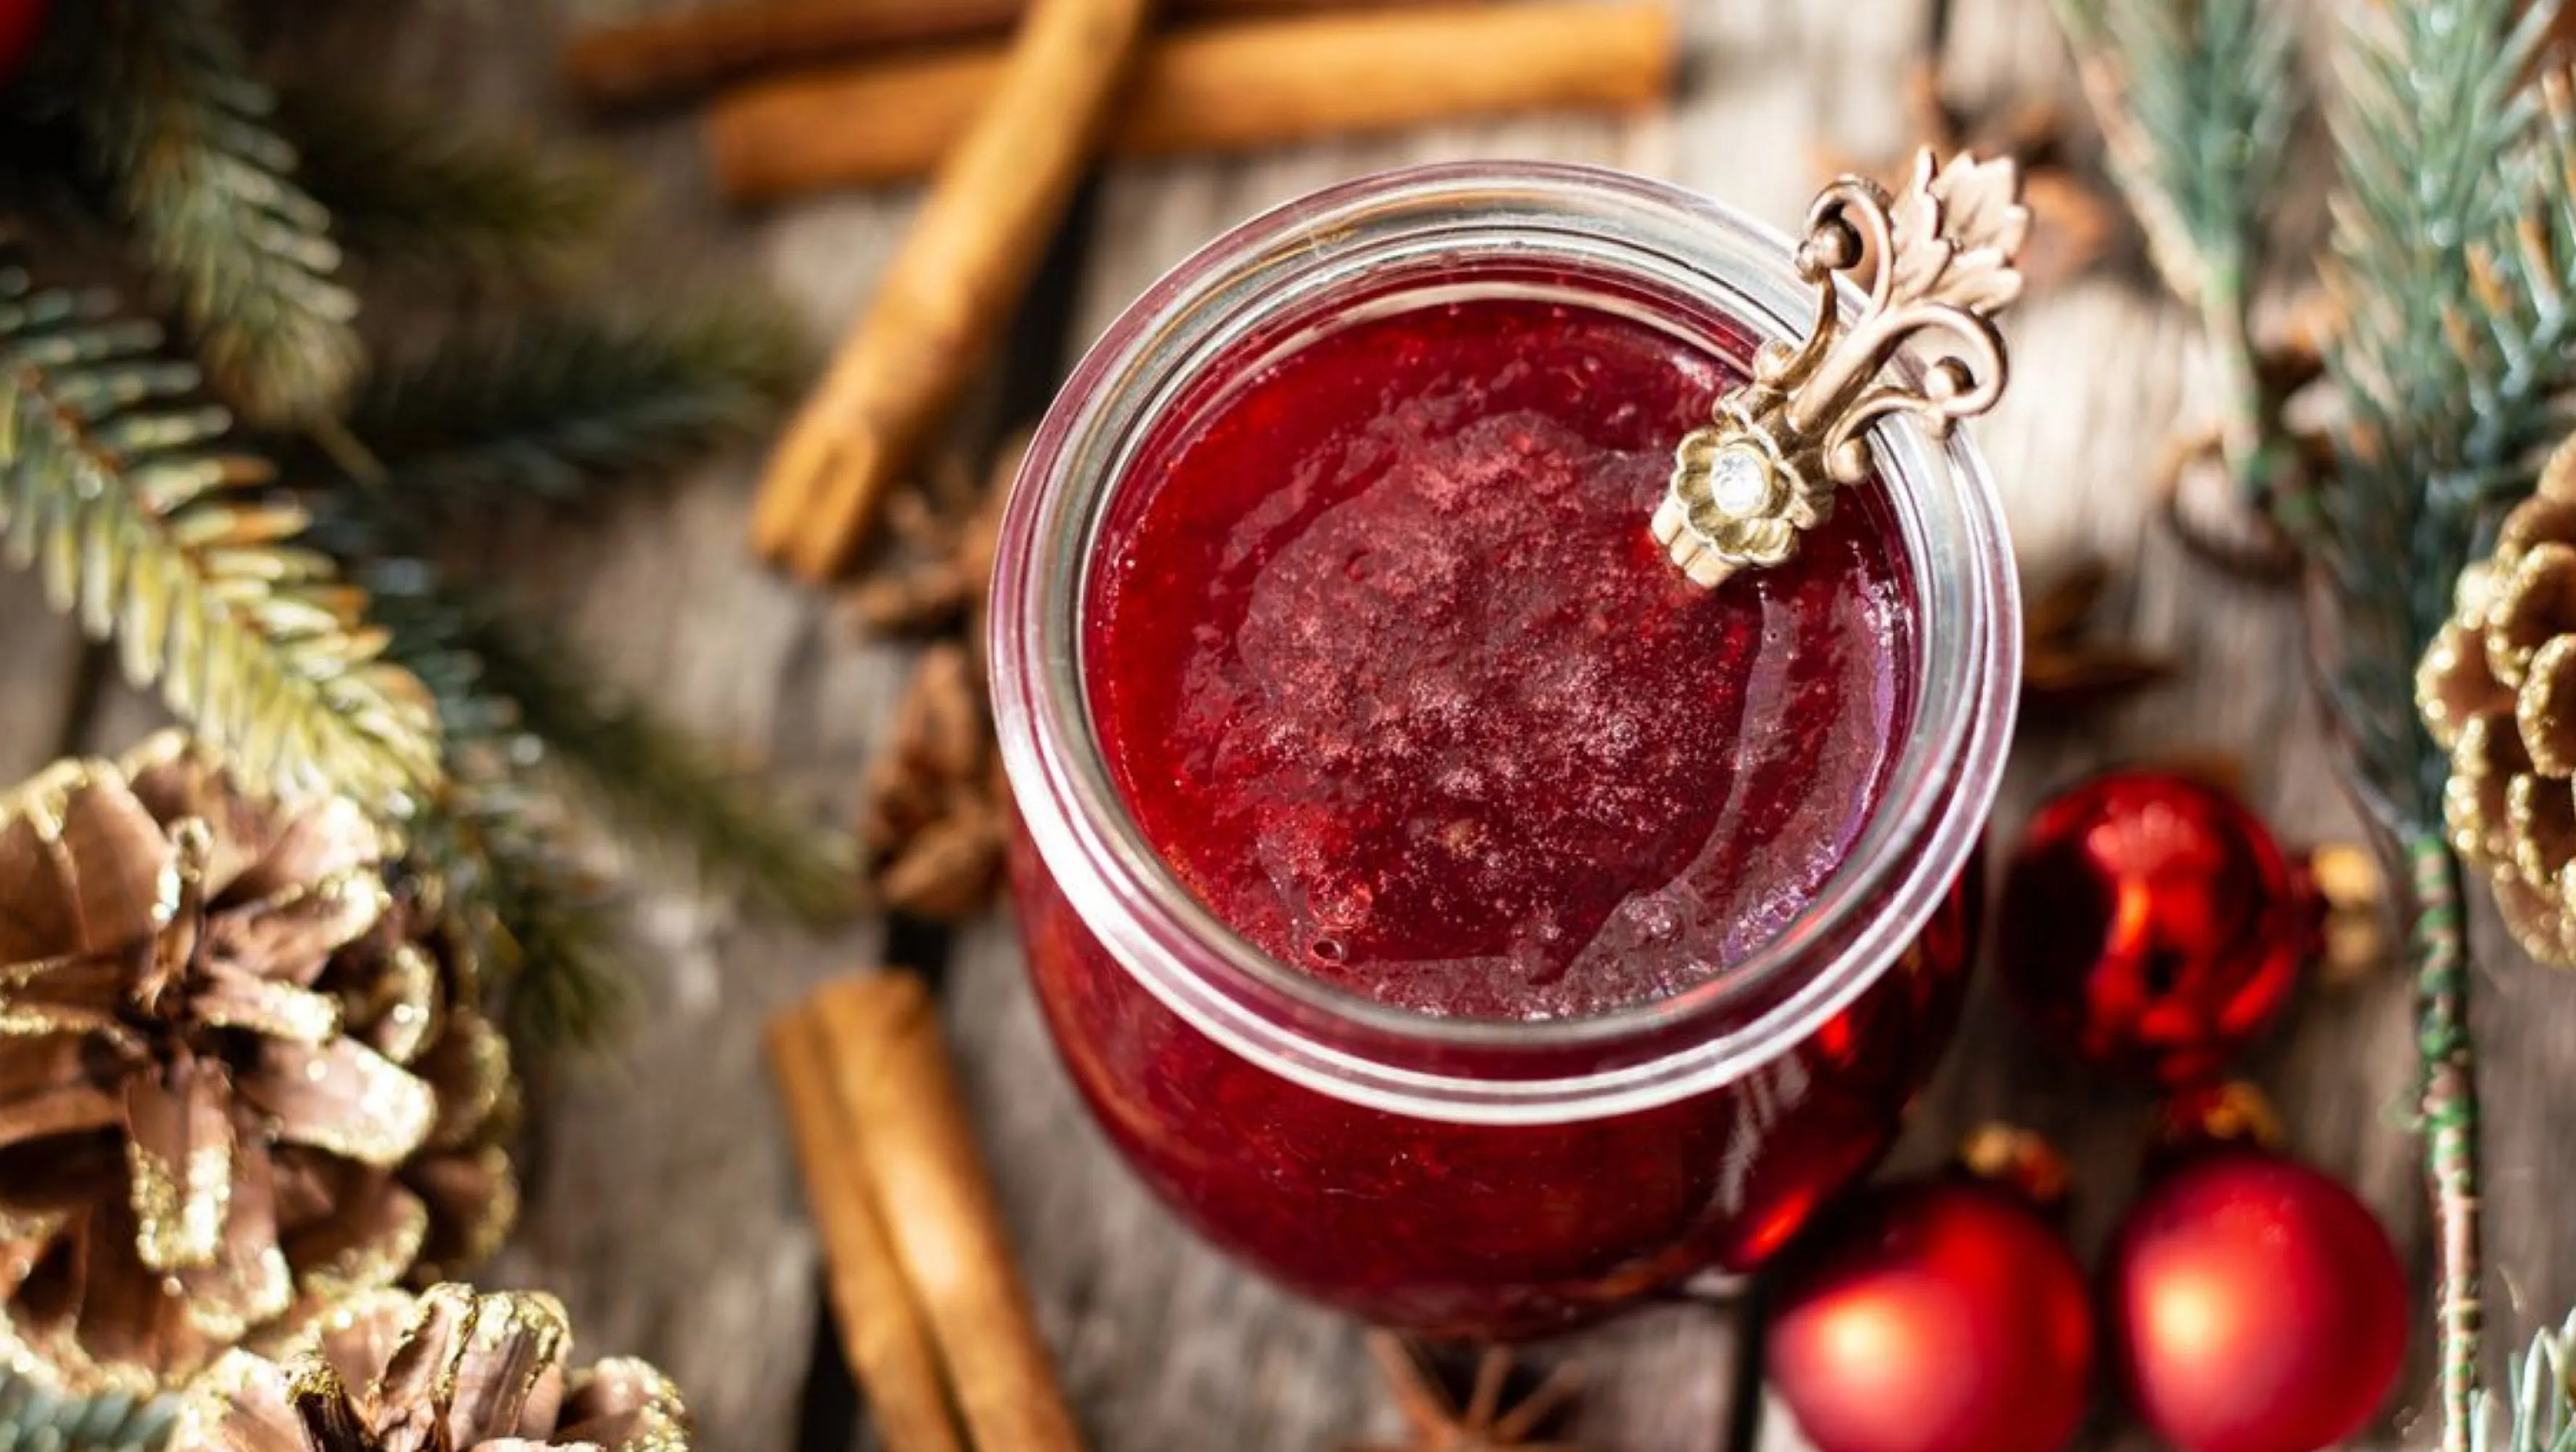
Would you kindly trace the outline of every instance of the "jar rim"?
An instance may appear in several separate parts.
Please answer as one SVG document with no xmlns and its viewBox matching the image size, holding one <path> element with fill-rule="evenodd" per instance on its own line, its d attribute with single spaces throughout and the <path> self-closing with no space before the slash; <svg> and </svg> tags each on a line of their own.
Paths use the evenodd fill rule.
<svg viewBox="0 0 2576 1452">
<path fill-rule="evenodd" d="M 1298 198 L 1241 223 L 1163 275 L 1112 324 L 1076 367 L 1035 435 L 1007 505 L 996 552 L 989 644 L 992 697 L 1005 769 L 1036 856 L 1082 922 L 1126 971 L 1194 1028 L 1281 1075 L 1341 1099 L 1424 1117 L 1495 1123 L 1554 1121 L 1635 1111 L 1729 1082 L 1799 1043 L 1876 981 L 1919 935 L 1976 850 L 2007 752 L 2019 687 L 2019 602 L 2001 505 L 1980 455 L 1963 430 L 1936 441 L 1908 417 L 1881 421 L 1870 441 L 1918 581 L 1917 714 L 1862 836 L 1811 900 L 1771 939 L 1722 973 L 1676 994 L 1591 1015 L 1527 1022 L 1438 1016 L 1382 1003 L 1312 977 L 1261 952 L 1187 892 L 1143 835 L 1109 777 L 1081 677 L 1079 621 L 1097 525 L 1148 423 L 1244 329 L 1300 298 L 1323 296 L 1398 255 L 1480 246 L 1522 262 L 1578 259 L 1687 288 L 1761 343 L 1811 326 L 1815 292 L 1794 270 L 1789 238 L 1710 199 L 1626 172 L 1553 163 L 1467 162 L 1381 172 Z"/>
</svg>

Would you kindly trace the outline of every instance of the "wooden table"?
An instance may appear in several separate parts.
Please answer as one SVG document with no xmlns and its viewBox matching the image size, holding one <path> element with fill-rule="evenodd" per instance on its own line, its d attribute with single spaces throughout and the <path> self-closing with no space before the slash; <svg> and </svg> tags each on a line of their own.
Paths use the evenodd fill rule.
<svg viewBox="0 0 2576 1452">
<path fill-rule="evenodd" d="M 951 936 L 869 921 L 824 944 L 761 926 L 649 864 L 637 966 L 653 1010 L 616 1062 L 559 1071 L 539 1087 L 526 1224 L 490 1281 L 547 1285 L 569 1302 L 587 1346 L 649 1354 L 686 1388 L 711 1450 L 827 1452 L 872 1444 L 817 1309 L 815 1251 L 758 1046 L 763 1020 L 826 974 L 895 957 L 945 971 L 948 1008 L 978 1117 L 1072 1397 L 1095 1445 L 1112 1452 L 1306 1452 L 1392 1421 L 1350 1322 L 1289 1300 L 1191 1240 L 1126 1176 L 1075 1104 L 1036 1022 L 1008 922 L 996 915 Z M 1035 412 L 1074 353 L 1158 272 L 1232 221 L 1293 194 L 1379 167 L 1453 157 L 1530 156 L 1609 163 L 1664 176 L 1786 223 L 1814 189 L 1817 149 L 1880 155 L 1908 143 L 1901 79 L 1936 44 L 1957 98 L 2071 94 L 2068 66 L 2040 0 L 1871 1 L 1687 0 L 1688 65 L 1679 102 L 1654 120 L 1529 119 L 1231 160 L 1112 167 L 1089 192 L 990 390 L 960 432 L 974 446 Z M 2012 322 L 2020 383 L 1981 432 L 2032 577 L 2090 550 L 2124 566 L 2105 624 L 2188 662 L 2182 683 L 2079 729 L 2025 732 L 1997 824 L 2007 834 L 2040 795 L 2098 762 L 2204 748 L 2241 754 L 2255 802 L 2294 839 L 2349 836 L 2353 825 L 2299 671 L 2300 635 L 2287 599 L 2217 578 L 2185 557 L 2151 520 L 2145 482 L 2159 439 L 2209 391 L 2190 327 L 2128 261 L 2026 303 Z M 907 667 L 903 648 L 856 639 L 827 602 L 762 573 L 741 546 L 757 457 L 746 450 L 659 496 L 547 537 L 523 587 L 631 680 L 707 731 L 767 754 L 788 787 L 845 818 Z M 2576 1106 L 2576 1077 L 2551 1073 L 2576 1042 L 2576 992 L 2509 951 L 2489 920 L 2480 931 L 2495 1360 L 2576 1298 L 2576 1231 L 2563 1230 L 2552 1119 Z M 673 121 L 597 135 L 657 182 L 619 287 L 639 295 L 665 274 L 751 273 L 791 297 L 821 344 L 854 313 L 915 199 L 910 193 L 845 196 L 756 217 L 727 217 L 710 201 L 689 126 Z M 2407 987 L 2393 967 L 2310 997 L 2255 1063 L 2308 1155 L 2357 1185 L 2421 1271 L 2428 1257 L 2405 1107 L 2412 1065 Z M 1627 1452 L 1801 1446 L 1785 1416 L 1763 1414 L 1751 1317 L 1738 1306 L 1660 1308 L 1574 1346 L 1596 1363 L 1577 1434 Z M 1929 1163 L 1968 1125 L 2004 1114 L 2059 1135 L 2083 1167 L 2079 1234 L 2096 1245 L 2127 1190 L 2142 1102 L 2062 1070 L 1983 991 L 1899 1158 Z M 402 45 L 368 44 L 404 90 L 460 107 L 461 120 L 571 127 L 547 78 L 559 27 L 622 7 L 559 0 L 547 5 L 424 5 L 407 10 Z M 60 750 L 120 748 L 154 720 L 18 577 L 0 576 L 0 772 L 11 778 Z M 2369 1445 L 2423 1444 L 2420 1344 L 2405 1397 Z M 306 7 L 299 25 L 376 26 L 357 11 Z M 2111 1430 L 2092 1445 L 2147 1445 Z"/>
</svg>

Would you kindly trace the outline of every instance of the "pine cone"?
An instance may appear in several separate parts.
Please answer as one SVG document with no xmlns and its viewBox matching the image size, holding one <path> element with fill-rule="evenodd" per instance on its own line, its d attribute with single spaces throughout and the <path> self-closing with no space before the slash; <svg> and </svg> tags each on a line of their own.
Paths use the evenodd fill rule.
<svg viewBox="0 0 2576 1452">
<path fill-rule="evenodd" d="M 273 808 L 239 795 L 206 753 L 165 734 L 124 760 L 61 762 L 0 801 L 0 1362 L 68 1391 L 149 1393 L 184 1382 L 232 1345 L 287 1337 L 345 1296 L 488 1251 L 516 1207 L 502 1145 L 515 1099 L 505 1043 L 477 1009 L 471 966 L 431 884 L 398 868 L 390 839 L 345 799 Z"/>
<path fill-rule="evenodd" d="M 2493 557 L 2463 572 L 2454 613 L 2418 667 L 2417 700 L 2428 730 L 2451 755 L 2444 810 L 2455 851 L 2490 878 L 2504 917 L 2521 945 L 2542 961 L 2576 967 L 2576 439 L 2569 440 L 2547 462 L 2536 493 L 2506 516 Z"/>
<path fill-rule="evenodd" d="M 466 1286 L 446 1283 L 414 1297 L 391 1291 L 366 1295 L 333 1316 L 309 1343 L 276 1361 L 236 1350 L 196 1386 L 183 1407 L 166 1452 L 387 1452 L 431 1448 L 444 1452 L 534 1452 L 547 1447 L 583 1448 L 585 1452 L 685 1452 L 690 1442 L 685 1410 L 667 1378 L 639 1359 L 608 1359 L 582 1372 L 567 1371 L 571 1335 L 561 1306 L 545 1294 L 478 1294 Z"/>
</svg>

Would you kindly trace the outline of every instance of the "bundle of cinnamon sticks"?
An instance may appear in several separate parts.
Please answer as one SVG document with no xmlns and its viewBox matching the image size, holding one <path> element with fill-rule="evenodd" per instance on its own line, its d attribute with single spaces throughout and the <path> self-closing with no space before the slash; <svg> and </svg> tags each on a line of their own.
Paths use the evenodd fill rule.
<svg viewBox="0 0 2576 1452">
<path fill-rule="evenodd" d="M 881 1442 L 892 1452 L 1077 1452 L 1081 1444 L 1041 1339 L 968 1124 L 930 995 L 918 977 L 899 971 L 852 976 L 829 985 L 772 1024 L 768 1046 L 825 1259 L 827 1292 L 851 1367 L 866 1389 Z"/>
<path fill-rule="evenodd" d="M 736 202 L 773 202 L 827 189 L 932 176 L 930 193 L 875 296 L 774 456 L 752 527 L 757 553 L 817 582 L 847 570 L 867 540 L 890 484 L 907 470 L 1008 317 L 1094 153 L 1146 156 L 1249 149 L 1306 139 L 1538 109 L 1637 110 L 1662 100 L 1676 65 L 1671 0 L 1166 0 L 1158 18 L 1149 0 L 718 0 L 575 38 L 562 65 L 574 93 L 599 106 L 630 106 L 715 92 L 701 120 L 717 189 Z"/>
</svg>

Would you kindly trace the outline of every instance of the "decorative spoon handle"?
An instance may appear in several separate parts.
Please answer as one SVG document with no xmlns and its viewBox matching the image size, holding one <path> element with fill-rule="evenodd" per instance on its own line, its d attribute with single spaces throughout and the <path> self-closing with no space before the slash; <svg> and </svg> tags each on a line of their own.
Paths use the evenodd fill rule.
<svg viewBox="0 0 2576 1452">
<path fill-rule="evenodd" d="M 1946 165 L 1925 148 L 1903 190 L 1893 197 L 1869 180 L 1845 175 L 1819 193 L 1795 259 L 1799 273 L 1819 289 L 1819 321 L 1803 343 L 1774 341 L 1757 352 L 1751 381 L 1716 401 L 1711 421 L 1681 439 L 1669 488 L 1653 515 L 1652 532 L 1693 582 L 1712 588 L 1743 568 L 1776 565 L 1795 553 L 1800 536 L 1829 517 L 1836 487 L 1865 479 L 1871 469 L 1866 434 L 1882 417 L 1915 413 L 1938 438 L 1956 421 L 1991 409 L 2008 380 L 2008 361 L 1993 316 L 2017 298 L 2023 281 L 2013 261 L 2031 226 L 2012 161 L 1959 155 Z M 1927 336 L 1934 350 L 1919 382 L 1898 382 L 1882 376 L 1896 354 Z M 1837 302 L 1837 275 L 1870 266 L 1870 300 L 1847 318 Z"/>
</svg>

